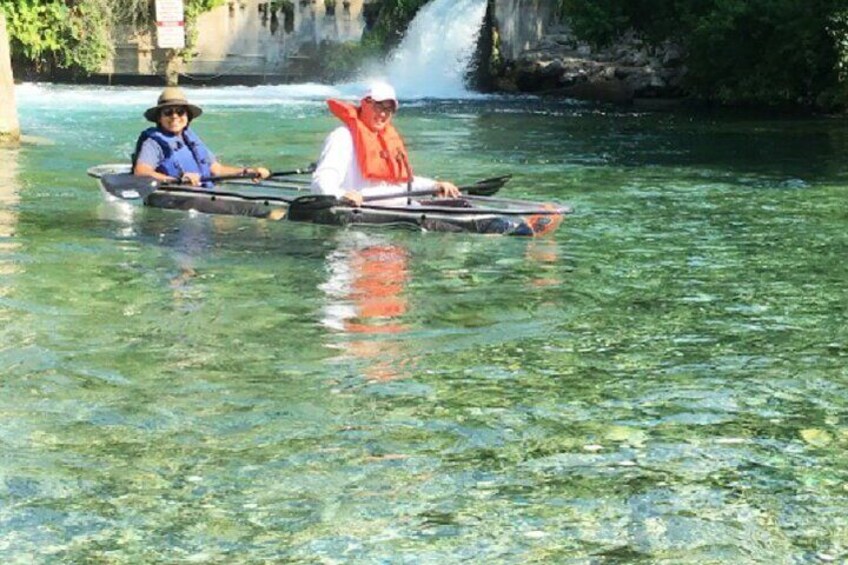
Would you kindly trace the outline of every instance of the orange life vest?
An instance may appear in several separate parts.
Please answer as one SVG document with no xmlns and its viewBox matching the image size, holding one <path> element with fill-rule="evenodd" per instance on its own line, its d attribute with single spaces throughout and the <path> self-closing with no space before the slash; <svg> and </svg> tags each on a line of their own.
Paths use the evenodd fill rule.
<svg viewBox="0 0 848 565">
<path fill-rule="evenodd" d="M 352 135 L 357 161 L 364 179 L 397 183 L 409 181 L 411 176 L 408 164 L 408 155 L 401 136 L 390 123 L 380 132 L 369 129 L 359 117 L 358 108 L 354 105 L 337 100 L 329 99 L 327 103 L 331 112 L 347 126 Z"/>
</svg>

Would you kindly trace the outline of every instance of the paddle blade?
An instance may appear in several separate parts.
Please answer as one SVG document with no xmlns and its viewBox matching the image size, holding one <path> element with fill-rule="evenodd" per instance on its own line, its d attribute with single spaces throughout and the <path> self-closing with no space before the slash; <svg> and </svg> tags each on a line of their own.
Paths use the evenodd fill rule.
<svg viewBox="0 0 848 565">
<path fill-rule="evenodd" d="M 331 195 L 326 195 L 310 194 L 293 199 L 289 205 L 288 218 L 295 221 L 308 220 L 312 219 L 316 213 L 326 210 L 334 206 L 342 204 L 340 200 Z"/>
<path fill-rule="evenodd" d="M 471 195 L 484 196 L 490 196 L 496 194 L 513 176 L 509 174 L 478 181 L 471 185 L 459 187 L 461 191 Z"/>
<path fill-rule="evenodd" d="M 100 177 L 99 181 L 104 190 L 110 194 L 120 199 L 127 200 L 144 199 L 159 188 L 159 182 L 149 177 L 137 176 L 130 173 L 120 173 L 118 174 L 107 174 Z"/>
</svg>

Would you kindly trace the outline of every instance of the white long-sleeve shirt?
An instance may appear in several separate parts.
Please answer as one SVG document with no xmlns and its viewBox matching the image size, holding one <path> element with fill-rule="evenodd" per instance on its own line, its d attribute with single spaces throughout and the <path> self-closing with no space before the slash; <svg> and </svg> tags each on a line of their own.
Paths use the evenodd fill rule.
<svg viewBox="0 0 848 565">
<path fill-rule="evenodd" d="M 348 128 L 342 125 L 330 133 L 326 139 L 315 170 L 312 177 L 311 190 L 317 194 L 331 195 L 339 198 L 349 191 L 356 191 L 367 197 L 386 194 L 396 194 L 405 192 L 408 188 L 406 183 L 393 183 L 369 180 L 363 177 L 355 155 L 353 138 Z M 436 186 L 436 180 L 424 177 L 413 176 L 412 190 L 433 190 Z M 407 201 L 403 198 L 379 201 L 379 205 L 400 205 Z"/>
</svg>

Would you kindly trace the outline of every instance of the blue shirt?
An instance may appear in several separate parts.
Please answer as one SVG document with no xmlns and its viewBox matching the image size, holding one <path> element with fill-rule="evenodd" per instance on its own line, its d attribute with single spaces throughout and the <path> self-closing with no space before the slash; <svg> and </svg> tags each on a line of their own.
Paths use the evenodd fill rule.
<svg viewBox="0 0 848 565">
<path fill-rule="evenodd" d="M 164 158 L 164 154 L 160 145 L 152 139 L 148 139 L 143 142 L 137 158 L 137 163 L 143 163 L 155 169 L 161 162 Z M 210 159 L 209 163 L 214 163 L 218 161 L 211 151 L 209 153 Z"/>
</svg>

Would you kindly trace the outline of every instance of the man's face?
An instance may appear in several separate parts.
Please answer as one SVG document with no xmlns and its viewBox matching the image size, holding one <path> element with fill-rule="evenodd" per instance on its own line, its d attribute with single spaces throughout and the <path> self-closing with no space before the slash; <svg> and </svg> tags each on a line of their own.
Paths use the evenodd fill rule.
<svg viewBox="0 0 848 565">
<path fill-rule="evenodd" d="M 390 122 L 397 108 L 395 102 L 391 100 L 383 101 L 375 101 L 370 98 L 365 98 L 361 105 L 361 119 L 369 129 L 376 131 L 382 131 Z"/>
</svg>

